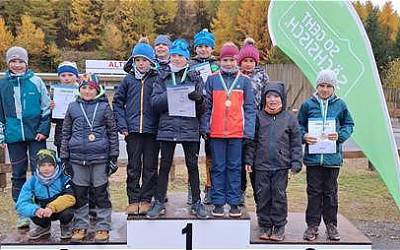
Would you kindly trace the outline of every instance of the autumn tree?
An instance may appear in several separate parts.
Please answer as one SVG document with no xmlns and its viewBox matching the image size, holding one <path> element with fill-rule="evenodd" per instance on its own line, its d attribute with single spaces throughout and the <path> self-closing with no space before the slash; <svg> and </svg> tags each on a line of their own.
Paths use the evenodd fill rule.
<svg viewBox="0 0 400 250">
<path fill-rule="evenodd" d="M 381 27 L 382 31 L 385 36 L 389 41 L 393 41 L 395 40 L 398 29 L 399 23 L 399 18 L 397 14 L 394 10 L 392 4 L 392 2 L 388 1 L 387 1 L 382 8 L 382 9 L 379 14 L 378 20 Z"/>
<path fill-rule="evenodd" d="M 241 2 L 240 0 L 236 0 L 232 1 L 221 1 L 218 7 L 218 10 L 216 16 L 213 20 L 211 25 L 211 29 L 214 34 L 216 38 L 216 50 L 218 51 L 222 44 L 227 41 L 231 41 L 236 43 L 240 42 L 240 34 L 236 31 L 237 25 L 237 15 L 238 15 Z"/>
<path fill-rule="evenodd" d="M 151 1 L 154 14 L 157 18 L 154 21 L 155 30 L 158 34 L 162 34 L 169 33 L 167 27 L 174 21 L 178 11 L 178 1 L 176 0 L 165 0 L 163 1 L 153 0 Z"/>
<path fill-rule="evenodd" d="M 21 16 L 29 10 L 31 1 L 27 0 L 2 0 L 4 1 L 0 1 L 0 14 L 4 19 L 12 34 L 16 34 L 17 28 L 18 25 L 19 27 Z"/>
<path fill-rule="evenodd" d="M 122 32 L 118 29 L 116 25 L 112 23 L 108 23 L 107 25 L 106 23 L 104 34 L 102 38 L 102 44 L 101 49 L 106 55 L 109 59 L 118 60 L 122 60 L 126 59 L 126 52 L 124 49 L 124 42 Z"/>
<path fill-rule="evenodd" d="M 15 44 L 19 46 L 24 47 L 30 54 L 34 55 L 39 56 L 45 48 L 45 37 L 44 33 L 41 29 L 36 27 L 33 23 L 31 17 L 24 14 L 21 18 L 21 25 L 17 29 L 17 35 L 15 39 Z"/>
<path fill-rule="evenodd" d="M 38 27 L 42 29 L 45 34 L 46 41 L 53 41 L 56 39 L 58 26 L 57 28 L 56 23 L 57 21 L 54 8 L 54 1 L 46 0 L 39 1 L 30 1 L 30 7 L 27 12 L 28 15 L 31 16 L 33 23 Z"/>
<path fill-rule="evenodd" d="M 1 58 L 5 58 L 5 54 L 8 48 L 12 45 L 14 38 L 12 34 L 8 29 L 3 18 L 0 18 L 0 56 Z M 4 60 L 0 60 L 0 69 L 2 69 L 6 66 Z"/>
<path fill-rule="evenodd" d="M 155 35 L 155 30 L 154 21 L 155 17 L 154 12 L 152 8 L 151 2 L 147 1 L 133 0 L 122 1 L 119 16 L 121 30 L 124 35 L 124 39 L 128 50 L 130 50 L 135 43 L 143 36 L 147 36 L 151 41 Z"/>
<path fill-rule="evenodd" d="M 50 42 L 46 47 L 45 51 L 42 53 L 40 66 L 42 71 L 47 72 L 56 72 L 57 70 L 58 65 L 61 61 L 61 53 L 57 46 L 55 42 Z"/>
<path fill-rule="evenodd" d="M 211 22 L 213 18 L 215 18 L 216 13 L 218 6 L 219 1 L 198 0 L 194 0 L 189 2 L 193 10 L 195 27 L 195 28 L 192 29 L 197 31 L 206 28 L 210 30 L 211 28 Z"/>
<path fill-rule="evenodd" d="M 353 1 L 352 3 L 354 8 L 359 16 L 364 25 L 367 19 L 368 14 L 367 9 L 364 4 L 363 4 L 359 1 Z"/>
<path fill-rule="evenodd" d="M 243 41 L 247 37 L 252 37 L 256 41 L 256 45 L 260 51 L 261 60 L 266 61 L 268 58 L 268 52 L 271 48 L 272 44 L 269 34 L 268 30 L 267 21 L 268 16 L 267 15 L 269 4 L 270 2 L 266 0 L 261 0 L 259 1 L 243 1 L 241 4 L 238 17 L 237 18 L 237 27 L 236 29 L 239 34 L 240 41 Z"/>
<path fill-rule="evenodd" d="M 71 0 L 64 0 L 66 1 L 62 1 L 52 2 L 55 6 L 54 11 L 55 9 L 56 27 L 58 27 L 56 35 L 56 44 L 60 47 L 65 47 L 69 45 L 68 40 L 70 36 L 69 28 L 68 28 L 71 21 L 71 15 L 70 17 L 71 9 Z"/>
</svg>

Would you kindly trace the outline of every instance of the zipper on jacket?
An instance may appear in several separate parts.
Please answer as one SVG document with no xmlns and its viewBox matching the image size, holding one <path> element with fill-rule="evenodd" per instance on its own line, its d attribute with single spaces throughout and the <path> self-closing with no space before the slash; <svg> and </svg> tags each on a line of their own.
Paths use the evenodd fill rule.
<svg viewBox="0 0 400 250">
<path fill-rule="evenodd" d="M 48 193 L 48 198 L 50 198 L 50 193 L 49 188 L 46 184 L 47 195 Z"/>
<path fill-rule="evenodd" d="M 140 106 L 140 122 L 139 133 L 143 133 L 143 105 L 144 99 L 143 101 L 144 93 L 144 79 L 142 79 L 141 82 L 141 89 Z"/>
<path fill-rule="evenodd" d="M 25 103 L 22 102 L 26 102 L 22 99 L 24 99 L 22 95 L 22 88 L 20 80 L 20 77 L 17 77 L 17 81 L 18 81 L 20 99 L 19 102 L 21 106 L 21 118 L 20 122 L 21 130 L 22 141 L 25 141 L 25 135 L 24 131 L 23 116 Z"/>
</svg>

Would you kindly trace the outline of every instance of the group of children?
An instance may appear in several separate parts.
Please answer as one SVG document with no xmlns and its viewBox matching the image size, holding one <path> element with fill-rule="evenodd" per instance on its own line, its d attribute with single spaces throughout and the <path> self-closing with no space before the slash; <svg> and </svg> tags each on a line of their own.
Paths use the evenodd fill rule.
<svg viewBox="0 0 400 250">
<path fill-rule="evenodd" d="M 287 97 L 285 84 L 281 82 L 270 82 L 264 68 L 259 67 L 260 57 L 253 39 L 246 39 L 240 50 L 234 43 L 228 42 L 222 45 L 218 61 L 212 55 L 215 44 L 214 35 L 205 29 L 194 35 L 195 57 L 190 58 L 189 44 L 183 39 L 176 39 L 173 43 L 167 35 L 158 35 L 152 48 L 147 41 L 141 40 L 134 47 L 124 69 L 127 73 L 114 95 L 111 108 L 96 75 L 86 74 L 80 77 L 75 63 L 65 62 L 58 67 L 60 83 L 78 86 L 77 99 L 69 105 L 64 119 L 56 120 L 55 143 L 60 161 L 54 151 L 45 149 L 45 141 L 49 134 L 51 110 L 56 104 L 50 100 L 44 83 L 28 69 L 28 54 L 23 48 L 13 47 L 8 50 L 6 58 L 9 70 L 0 84 L 0 141 L 3 148 L 7 142 L 12 168 L 12 194 L 17 205 L 18 227 L 29 226 L 29 217 L 36 226 L 28 235 L 33 239 L 49 234 L 51 221 L 60 219 L 61 237 L 80 242 L 85 239 L 89 225 L 90 202 L 96 213 L 95 241 L 108 241 L 111 225 L 111 204 L 108 192 L 108 177 L 116 171 L 119 152 L 118 133 L 124 135 L 128 157 L 127 178 L 128 214 L 143 215 L 151 219 L 160 217 L 166 210 L 168 179 L 177 142 L 183 147 L 188 174 L 188 202 L 191 213 L 202 219 L 209 216 L 201 198 L 198 158 L 201 136 L 205 141 L 206 163 L 206 178 L 204 203 L 213 205 L 211 215 L 217 217 L 225 217 L 225 204 L 229 205 L 228 216 L 240 218 L 246 185 L 246 173 L 250 173 L 261 239 L 279 241 L 284 239 L 288 213 L 286 192 L 289 170 L 295 174 L 302 170 L 302 143 L 306 143 L 303 163 L 307 166 L 307 186 L 308 202 L 306 214 L 307 229 L 304 234 L 305 240 L 314 240 L 322 217 L 326 225 L 329 238 L 333 240 L 341 239 L 337 229 L 337 179 L 342 160 L 341 144 L 351 135 L 354 124 L 344 102 L 335 95 L 336 77 L 332 70 L 322 70 L 317 76 L 317 92 L 301 106 L 297 118 L 286 109 Z M 324 136 L 336 143 L 336 153 L 328 154 L 309 153 L 309 146 L 321 140 L 309 131 L 309 118 L 322 119 L 323 123 L 330 119 L 335 120 L 336 132 L 331 131 Z M 194 107 L 194 115 L 178 115 L 170 111 L 170 92 L 179 87 L 189 89 L 184 102 Z M 33 177 L 26 182 L 27 152 L 28 149 Z M 159 152 L 162 157 L 158 165 Z"/>
</svg>

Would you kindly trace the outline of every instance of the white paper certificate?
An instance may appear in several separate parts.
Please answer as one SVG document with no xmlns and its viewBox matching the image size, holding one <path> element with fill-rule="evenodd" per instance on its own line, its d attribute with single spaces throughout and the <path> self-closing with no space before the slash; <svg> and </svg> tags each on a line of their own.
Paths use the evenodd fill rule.
<svg viewBox="0 0 400 250">
<path fill-rule="evenodd" d="M 317 143 L 312 145 L 308 145 L 309 150 L 309 154 L 331 154 L 336 153 L 336 141 L 329 140 L 327 137 L 328 133 L 336 132 L 336 124 L 335 119 L 329 119 L 329 117 L 323 125 L 323 119 L 314 119 L 312 118 L 308 120 L 308 133 L 312 136 L 318 139 Z"/>
<path fill-rule="evenodd" d="M 204 83 L 205 83 L 208 77 L 208 76 L 212 74 L 211 67 L 209 62 L 203 62 L 205 63 L 198 64 L 194 66 L 194 70 L 200 73 L 201 76 Z"/>
<path fill-rule="evenodd" d="M 169 116 L 196 117 L 195 102 L 189 99 L 188 96 L 189 93 L 195 90 L 195 86 L 191 85 L 187 86 L 171 87 L 167 87 L 168 108 L 169 112 Z"/>
<path fill-rule="evenodd" d="M 75 101 L 77 94 L 77 87 L 73 86 L 63 85 L 54 85 L 53 87 L 52 85 L 53 93 L 53 100 L 55 104 L 55 106 L 52 112 L 52 118 L 59 119 L 64 119 L 68 106 L 71 102 Z"/>
</svg>

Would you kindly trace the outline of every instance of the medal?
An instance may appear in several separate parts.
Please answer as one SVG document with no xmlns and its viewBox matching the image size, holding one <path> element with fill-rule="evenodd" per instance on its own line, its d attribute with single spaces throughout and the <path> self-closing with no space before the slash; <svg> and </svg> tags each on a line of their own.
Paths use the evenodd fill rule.
<svg viewBox="0 0 400 250">
<path fill-rule="evenodd" d="M 88 140 L 92 142 L 93 141 L 95 141 L 96 137 L 94 133 L 90 133 L 88 136 Z"/>
<path fill-rule="evenodd" d="M 225 101 L 225 105 L 226 107 L 230 107 L 232 103 L 229 99 Z"/>
<path fill-rule="evenodd" d="M 219 77 L 222 85 L 224 89 L 226 96 L 225 106 L 228 108 L 231 107 L 232 103 L 231 99 L 230 101 L 230 97 L 232 93 L 232 92 L 235 87 L 240 76 L 240 74 L 239 72 L 233 81 L 228 89 L 227 85 L 221 74 L 222 73 L 219 73 Z"/>
</svg>

